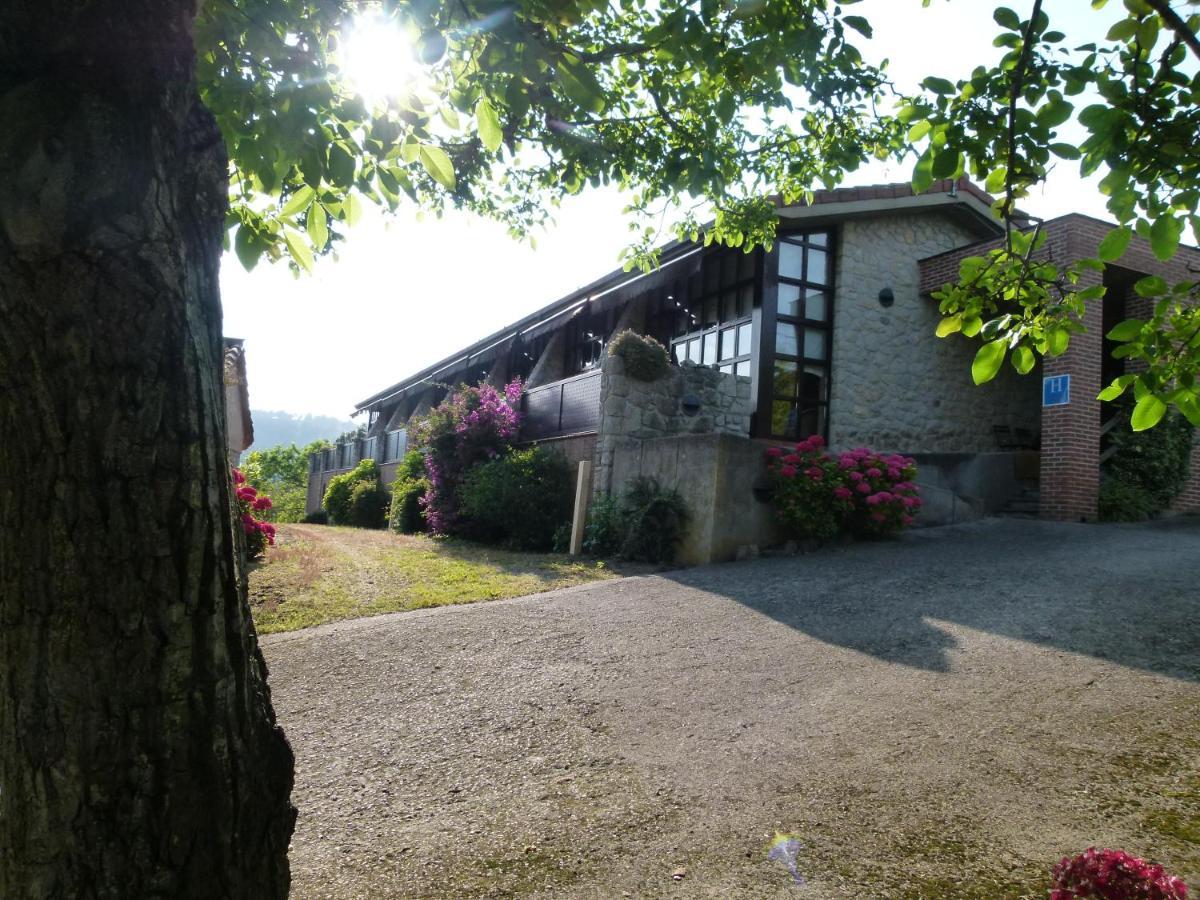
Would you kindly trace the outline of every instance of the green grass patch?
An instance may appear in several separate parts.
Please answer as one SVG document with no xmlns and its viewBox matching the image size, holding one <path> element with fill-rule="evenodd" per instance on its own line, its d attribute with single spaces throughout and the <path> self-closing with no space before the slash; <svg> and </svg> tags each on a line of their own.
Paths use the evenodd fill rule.
<svg viewBox="0 0 1200 900">
<path fill-rule="evenodd" d="M 281 526 L 277 545 L 250 575 L 250 602 L 259 634 L 291 631 L 341 620 L 418 609 L 514 597 L 617 577 L 605 563 L 553 554 L 533 554 L 501 551 L 469 543 L 346 528 L 314 526 Z"/>
</svg>

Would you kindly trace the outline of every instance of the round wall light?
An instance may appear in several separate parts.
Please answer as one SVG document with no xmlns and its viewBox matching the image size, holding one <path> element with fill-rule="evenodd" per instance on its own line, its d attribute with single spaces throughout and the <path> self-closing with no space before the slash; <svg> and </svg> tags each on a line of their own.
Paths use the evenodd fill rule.
<svg viewBox="0 0 1200 900">
<path fill-rule="evenodd" d="M 884 287 L 879 293 L 878 298 L 881 305 L 886 308 L 892 306 L 895 301 L 895 296 L 893 290 L 889 287 Z"/>
</svg>

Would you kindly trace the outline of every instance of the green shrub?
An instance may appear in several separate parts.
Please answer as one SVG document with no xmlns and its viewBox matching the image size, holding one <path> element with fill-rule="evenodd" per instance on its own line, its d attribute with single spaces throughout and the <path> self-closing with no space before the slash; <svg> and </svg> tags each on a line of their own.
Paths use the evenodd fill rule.
<svg viewBox="0 0 1200 900">
<path fill-rule="evenodd" d="M 390 499 L 389 490 L 379 481 L 362 480 L 353 485 L 347 512 L 347 524 L 355 527 L 377 529 L 385 527 Z"/>
<path fill-rule="evenodd" d="M 366 483 L 382 491 L 378 467 L 373 459 L 365 459 L 350 471 L 332 478 L 328 484 L 323 502 L 323 506 L 327 512 L 331 523 L 335 525 L 354 525 L 356 520 L 369 521 L 379 521 L 378 525 L 365 525 L 359 527 L 383 527 L 382 512 L 377 520 L 369 515 L 369 507 L 376 499 L 368 500 L 362 492 L 356 504 L 354 497 L 355 488 L 359 483 Z"/>
<path fill-rule="evenodd" d="M 319 509 L 304 516 L 303 523 L 307 524 L 328 525 L 328 512 L 324 509 Z"/>
<path fill-rule="evenodd" d="M 1142 486 L 1117 477 L 1107 477 L 1102 482 L 1099 495 L 1099 517 L 1102 521 L 1117 522 L 1145 521 L 1160 511 L 1155 497 Z"/>
<path fill-rule="evenodd" d="M 621 550 L 623 539 L 621 527 L 621 515 L 619 499 L 615 496 L 606 494 L 594 499 L 588 513 L 583 542 L 583 551 L 588 555 L 600 557 L 610 557 L 617 556 Z"/>
<path fill-rule="evenodd" d="M 423 511 L 422 500 L 429 488 L 429 482 L 425 474 L 425 456 L 420 450 L 411 450 L 406 454 L 398 465 L 395 480 L 392 485 L 389 519 L 390 529 L 396 532 L 407 534 L 421 533 L 427 529 Z"/>
<path fill-rule="evenodd" d="M 570 552 L 570 545 L 572 530 L 572 526 L 570 522 L 565 522 L 556 529 L 554 536 L 552 549 L 554 553 L 566 554 Z"/>
<path fill-rule="evenodd" d="M 1109 438 L 1116 451 L 1104 466 L 1105 486 L 1108 491 L 1107 501 L 1102 492 L 1100 518 L 1107 521 L 1129 521 L 1130 514 L 1145 518 L 1167 509 L 1186 483 L 1189 475 L 1193 428 L 1181 415 L 1166 416 L 1155 428 L 1140 432 L 1133 432 L 1129 424 L 1126 411 L 1124 421 L 1113 429 Z M 1141 515 L 1145 502 L 1149 502 L 1150 510 Z M 1122 502 L 1130 504 L 1129 509 L 1121 513 Z M 1105 510 L 1117 517 L 1110 519 Z"/>
<path fill-rule="evenodd" d="M 652 337 L 641 335 L 631 330 L 625 330 L 618 335 L 610 342 L 609 355 L 621 357 L 625 363 L 625 371 L 630 377 L 647 382 L 655 381 L 666 376 L 670 370 L 670 356 L 665 347 Z"/>
<path fill-rule="evenodd" d="M 688 514 L 685 503 L 677 490 L 662 488 L 654 478 L 639 477 L 632 480 L 619 496 L 601 496 L 592 503 L 584 540 L 584 551 L 593 556 L 615 556 L 654 563 L 671 563 L 686 531 Z"/>
<path fill-rule="evenodd" d="M 639 476 L 631 481 L 621 496 L 620 506 L 623 537 L 621 554 L 624 558 L 654 563 L 671 563 L 687 529 L 688 513 L 681 495 L 675 490 L 662 488 L 655 479 Z"/>
<path fill-rule="evenodd" d="M 561 452 L 542 447 L 516 451 L 473 467 L 465 474 L 459 493 L 465 533 L 476 540 L 497 543 L 519 550 L 546 551 L 553 547 L 556 530 L 570 519 L 573 501 L 570 465 Z"/>
</svg>

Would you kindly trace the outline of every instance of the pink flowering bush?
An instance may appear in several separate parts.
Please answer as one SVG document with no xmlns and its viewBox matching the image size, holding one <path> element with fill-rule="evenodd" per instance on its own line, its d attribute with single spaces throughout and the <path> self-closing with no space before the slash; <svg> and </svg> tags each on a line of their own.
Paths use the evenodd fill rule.
<svg viewBox="0 0 1200 900">
<path fill-rule="evenodd" d="M 512 380 L 501 392 L 486 384 L 475 387 L 464 386 L 455 390 L 417 424 L 414 435 L 416 447 L 425 453 L 425 467 L 429 486 L 421 502 L 429 529 L 433 534 L 453 534 L 459 529 L 461 514 L 458 494 L 463 475 L 476 464 L 496 458 L 507 452 L 518 433 L 520 417 L 518 410 L 522 389 L 521 380 Z"/>
<path fill-rule="evenodd" d="M 1150 900 L 1187 900 L 1187 886 L 1177 877 L 1167 874 L 1161 866 L 1149 863 L 1120 850 L 1098 850 L 1094 847 L 1072 858 L 1064 858 L 1053 870 L 1054 883 L 1050 900 Z"/>
<path fill-rule="evenodd" d="M 834 458 L 826 452 L 821 436 L 812 436 L 795 445 L 793 450 L 773 446 L 766 451 L 767 464 L 774 490 L 774 501 L 780 521 L 792 536 L 802 538 L 829 539 L 845 531 L 861 536 L 880 536 L 896 532 L 911 524 L 921 502 L 915 479 L 915 462 L 905 456 L 880 454 L 866 448 L 847 451 Z"/>
<path fill-rule="evenodd" d="M 268 545 L 273 545 L 276 532 L 275 528 L 271 523 L 258 519 L 255 514 L 271 510 L 272 502 L 268 496 L 258 493 L 257 489 L 248 484 L 242 472 L 233 467 L 232 473 L 240 523 L 245 534 L 248 559 L 255 560 L 262 557 Z"/>
</svg>

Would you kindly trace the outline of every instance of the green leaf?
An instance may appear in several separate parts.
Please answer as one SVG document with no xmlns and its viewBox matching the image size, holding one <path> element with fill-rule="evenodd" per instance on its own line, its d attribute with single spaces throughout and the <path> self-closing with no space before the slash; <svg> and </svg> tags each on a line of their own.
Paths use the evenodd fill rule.
<svg viewBox="0 0 1200 900">
<path fill-rule="evenodd" d="M 972 377 L 976 385 L 980 385 L 990 381 L 996 376 L 1004 360 L 1006 353 L 1006 342 L 1002 339 L 983 344 L 976 355 L 972 364 Z"/>
<path fill-rule="evenodd" d="M 842 21 L 847 26 L 853 29 L 869 39 L 873 37 L 873 30 L 868 20 L 860 16 L 845 16 Z"/>
<path fill-rule="evenodd" d="M 1100 242 L 1097 251 L 1097 255 L 1103 262 L 1112 262 L 1120 258 L 1126 250 L 1133 236 L 1133 231 L 1128 226 L 1113 229 Z"/>
<path fill-rule="evenodd" d="M 936 337 L 943 338 L 962 330 L 962 315 L 955 315 L 941 319 L 936 329 Z"/>
<path fill-rule="evenodd" d="M 434 145 L 422 144 L 420 148 L 420 161 L 428 173 L 437 181 L 449 190 L 454 190 L 456 185 L 456 179 L 453 167 L 449 157 L 444 150 Z"/>
<path fill-rule="evenodd" d="M 977 316 L 965 316 L 962 321 L 962 333 L 967 337 L 974 337 L 980 333 L 983 325 L 982 319 Z"/>
<path fill-rule="evenodd" d="M 262 254 L 263 248 L 256 232 L 243 223 L 238 229 L 235 237 L 234 246 L 235 252 L 239 260 L 247 271 L 253 270 Z"/>
<path fill-rule="evenodd" d="M 1006 7 L 997 7 L 993 13 L 993 17 L 997 24 L 1012 31 L 1016 31 L 1020 30 L 1021 24 L 1020 19 L 1016 12 Z"/>
<path fill-rule="evenodd" d="M 1070 333 L 1067 329 L 1060 327 L 1052 327 L 1047 335 L 1048 344 L 1046 353 L 1055 358 L 1065 352 L 1069 344 Z"/>
<path fill-rule="evenodd" d="M 933 181 L 932 170 L 932 154 L 927 150 L 920 158 L 914 168 L 912 179 L 912 185 L 914 193 L 921 194 L 931 186 Z"/>
<path fill-rule="evenodd" d="M 1153 222 L 1150 229 L 1150 236 L 1151 248 L 1155 256 L 1162 261 L 1166 261 L 1172 258 L 1177 251 L 1182 230 L 1182 224 L 1172 215 L 1162 215 Z"/>
<path fill-rule="evenodd" d="M 931 91 L 940 95 L 950 95 L 956 93 L 956 89 L 953 83 L 943 78 L 930 76 L 924 79 L 922 83 L 924 87 Z"/>
<path fill-rule="evenodd" d="M 934 179 L 949 178 L 957 173 L 961 164 L 961 153 L 954 150 L 943 150 L 934 156 L 931 168 L 931 173 Z"/>
<path fill-rule="evenodd" d="M 984 187 L 987 192 L 993 194 L 997 194 L 1005 188 L 1008 172 L 1007 167 L 1002 166 L 988 174 Z"/>
<path fill-rule="evenodd" d="M 313 204 L 308 211 L 307 222 L 307 231 L 315 247 L 319 250 L 323 250 L 328 242 L 329 237 L 327 215 L 320 202 Z"/>
<path fill-rule="evenodd" d="M 313 256 L 306 240 L 298 231 L 286 227 L 283 229 L 285 243 L 293 260 L 305 271 L 311 273 L 313 265 Z"/>
<path fill-rule="evenodd" d="M 1132 431 L 1143 431 L 1153 427 L 1162 419 L 1167 410 L 1167 405 L 1157 394 L 1148 393 L 1139 400 L 1134 408 L 1131 419 Z"/>
<path fill-rule="evenodd" d="M 1137 379 L 1136 375 L 1131 374 L 1118 377 L 1108 386 L 1099 393 L 1097 399 L 1103 401 L 1111 401 L 1117 399 L 1123 394 L 1130 384 L 1134 383 Z"/>
<path fill-rule="evenodd" d="M 1036 361 L 1034 353 L 1027 347 L 1023 345 L 1018 345 L 1012 352 L 1011 363 L 1014 368 L 1019 374 L 1024 375 L 1033 369 Z"/>
<path fill-rule="evenodd" d="M 293 216 L 307 209 L 315 195 L 315 191 L 309 185 L 303 185 L 292 193 L 280 211 L 280 215 L 284 217 Z"/>
<path fill-rule="evenodd" d="M 1165 294 L 1169 291 L 1169 286 L 1165 280 L 1159 276 L 1148 276 L 1136 282 L 1134 286 L 1135 292 L 1142 297 L 1153 297 Z"/>
<path fill-rule="evenodd" d="M 1121 342 L 1127 342 L 1136 339 L 1141 333 L 1143 326 L 1143 322 L 1139 319 L 1131 318 L 1125 320 L 1110 330 L 1106 336 L 1110 340 Z"/>
<path fill-rule="evenodd" d="M 495 152 L 500 146 L 503 140 L 503 134 L 499 118 L 493 106 L 487 98 L 482 98 L 478 103 L 475 111 L 478 124 L 479 135 L 486 149 L 490 152 Z"/>
<path fill-rule="evenodd" d="M 928 134 L 932 124 L 927 120 L 923 119 L 918 121 L 912 125 L 908 132 L 907 136 L 910 143 L 914 143 L 920 140 Z"/>
<path fill-rule="evenodd" d="M 362 210 L 362 206 L 357 194 L 353 193 L 349 193 L 346 197 L 344 208 L 345 222 L 351 227 L 355 226 L 361 218 Z"/>
</svg>

